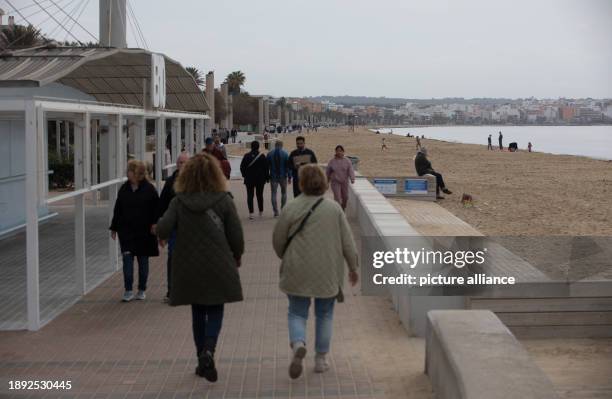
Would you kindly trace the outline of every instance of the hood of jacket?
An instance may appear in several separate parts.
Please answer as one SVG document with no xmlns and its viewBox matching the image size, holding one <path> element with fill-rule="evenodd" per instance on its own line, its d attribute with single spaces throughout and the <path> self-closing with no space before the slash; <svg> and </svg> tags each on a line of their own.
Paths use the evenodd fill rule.
<svg viewBox="0 0 612 399">
<path fill-rule="evenodd" d="M 181 202 L 183 205 L 193 212 L 204 212 L 206 211 L 225 198 L 229 194 L 226 192 L 208 192 L 204 193 L 179 193 L 176 195 L 177 201 Z"/>
</svg>

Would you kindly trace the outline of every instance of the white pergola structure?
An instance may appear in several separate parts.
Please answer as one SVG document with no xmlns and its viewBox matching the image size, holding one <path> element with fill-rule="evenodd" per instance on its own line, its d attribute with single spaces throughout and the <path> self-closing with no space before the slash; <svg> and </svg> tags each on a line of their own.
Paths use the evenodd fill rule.
<svg viewBox="0 0 612 399">
<path fill-rule="evenodd" d="M 41 327 L 39 288 L 39 210 L 59 201 L 74 199 L 75 245 L 75 278 L 78 295 L 86 294 L 85 209 L 85 195 L 104 189 L 108 189 L 110 204 L 114 202 L 119 186 L 125 181 L 124 172 L 126 167 L 128 135 L 133 142 L 135 159 L 144 159 L 146 119 L 155 119 L 155 178 L 158 189 L 162 187 L 162 169 L 173 171 L 175 163 L 165 164 L 165 120 L 171 120 L 172 132 L 172 160 L 176 161 L 179 151 L 181 119 L 185 121 L 185 150 L 192 154 L 202 148 L 204 139 L 204 121 L 209 117 L 203 114 L 144 109 L 114 104 L 63 101 L 36 97 L 28 100 L 0 100 L 0 113 L 21 114 L 25 116 L 25 176 L 26 206 L 27 314 L 29 330 L 37 330 Z M 47 186 L 47 128 L 49 120 L 72 121 L 75 125 L 74 148 L 75 190 L 49 198 Z M 100 163 L 105 167 L 108 178 L 104 181 L 98 182 L 92 179 L 93 166 L 96 162 L 92 148 L 91 124 L 93 119 L 103 119 L 108 121 L 108 143 L 110 150 L 108 159 Z M 111 261 L 118 271 L 118 244 L 109 237 L 108 246 Z M 109 207 L 109 222 L 112 215 L 112 207 Z"/>
<path fill-rule="evenodd" d="M 14 179 L 22 179 L 25 190 L 25 210 L 26 252 L 27 324 L 28 330 L 38 330 L 41 326 L 39 270 L 39 221 L 51 204 L 74 199 L 75 280 L 78 294 L 83 296 L 87 292 L 86 277 L 85 204 L 86 195 L 96 201 L 101 189 L 111 205 L 114 201 L 120 185 L 124 182 L 128 150 L 135 159 L 147 160 L 147 121 L 155 121 L 153 165 L 156 187 L 161 191 L 163 171 L 173 172 L 178 155 L 183 149 L 192 155 L 203 148 L 205 136 L 210 135 L 211 128 L 206 99 L 193 78 L 179 63 L 165 56 L 138 49 L 94 48 L 62 48 L 50 47 L 16 51 L 0 58 L 0 120 L 7 118 L 25 121 L 25 130 L 10 133 L 25 137 L 25 151 L 16 157 L 25 157 L 25 178 L 19 175 Z M 72 146 L 74 157 L 74 190 L 50 197 L 48 186 L 49 123 L 75 126 Z M 111 263 L 118 269 L 118 244 L 109 237 L 108 247 Z M 167 130 L 170 136 L 171 149 L 166 148 Z M 56 128 L 56 150 L 60 130 Z M 68 144 L 68 129 L 63 129 Z M 109 221 L 113 206 L 109 206 Z M 24 226 L 12 226 L 13 231 Z"/>
</svg>

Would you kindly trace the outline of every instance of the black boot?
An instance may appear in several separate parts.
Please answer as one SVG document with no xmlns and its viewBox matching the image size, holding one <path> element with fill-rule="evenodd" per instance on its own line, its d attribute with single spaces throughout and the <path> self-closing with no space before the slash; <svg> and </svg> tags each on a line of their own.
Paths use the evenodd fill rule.
<svg viewBox="0 0 612 399">
<path fill-rule="evenodd" d="M 207 380 L 211 382 L 216 382 L 218 379 L 218 375 L 214 360 L 214 355 L 216 343 L 216 340 L 211 339 L 207 338 L 205 342 L 204 348 L 198 356 L 198 365 L 196 369 L 196 374 L 201 377 L 203 377 Z"/>
</svg>

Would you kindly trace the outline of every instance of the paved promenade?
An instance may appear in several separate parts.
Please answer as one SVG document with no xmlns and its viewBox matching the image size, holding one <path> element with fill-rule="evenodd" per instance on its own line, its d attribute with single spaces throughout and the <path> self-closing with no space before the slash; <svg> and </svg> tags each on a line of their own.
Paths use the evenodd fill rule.
<svg viewBox="0 0 612 399">
<path fill-rule="evenodd" d="M 337 304 L 329 372 L 322 374 L 313 373 L 312 322 L 310 328 L 305 373 L 299 380 L 290 381 L 287 370 L 290 355 L 286 322 L 287 301 L 278 288 L 279 261 L 273 253 L 270 241 L 274 222 L 266 190 L 266 216 L 254 221 L 248 221 L 243 186 L 240 181 L 232 181 L 232 187 L 241 215 L 246 236 L 246 247 L 241 274 L 245 295 L 245 302 L 228 305 L 217 354 L 219 381 L 213 385 L 194 375 L 195 360 L 189 307 L 172 308 L 161 302 L 165 292 L 165 255 L 152 261 L 148 297 L 144 302 L 121 303 L 122 275 L 118 272 L 38 332 L 0 332 L 0 398 L 142 398 L 430 398 L 430 385 L 424 373 L 424 340 L 407 336 L 389 301 L 383 298 L 363 297 L 347 289 L 345 304 Z M 9 380 L 71 380 L 72 390 L 59 391 L 8 391 Z"/>
</svg>

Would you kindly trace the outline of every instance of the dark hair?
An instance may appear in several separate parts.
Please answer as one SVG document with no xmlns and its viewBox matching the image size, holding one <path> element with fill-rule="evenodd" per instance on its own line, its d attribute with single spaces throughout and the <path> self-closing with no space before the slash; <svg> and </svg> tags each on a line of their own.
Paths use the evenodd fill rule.
<svg viewBox="0 0 612 399">
<path fill-rule="evenodd" d="M 251 142 L 251 150 L 259 150 L 260 146 L 260 143 L 256 140 L 255 140 Z"/>
<path fill-rule="evenodd" d="M 300 136 L 296 137 L 296 143 L 301 140 L 301 141 L 305 142 L 305 138 L 303 136 Z"/>
<path fill-rule="evenodd" d="M 344 152 L 345 152 L 344 147 L 342 145 L 338 145 L 335 147 L 335 151 L 338 151 L 336 150 L 340 149 Z"/>
</svg>

